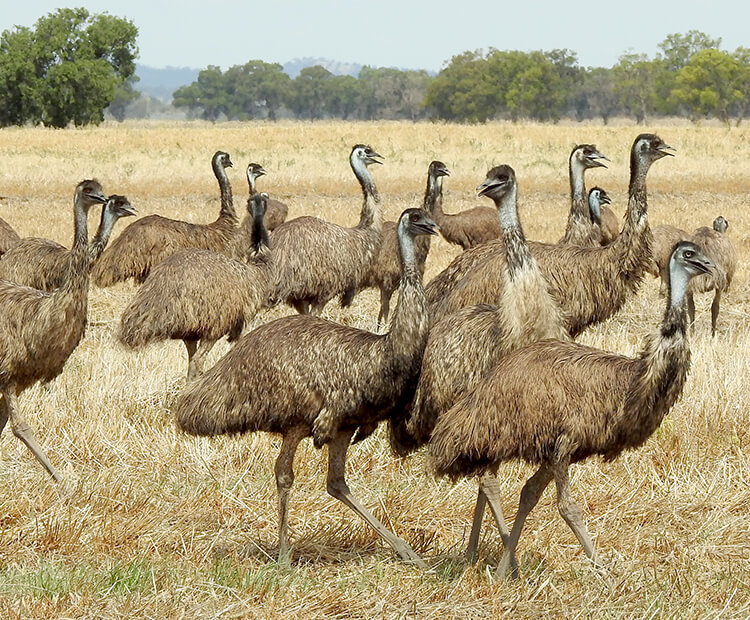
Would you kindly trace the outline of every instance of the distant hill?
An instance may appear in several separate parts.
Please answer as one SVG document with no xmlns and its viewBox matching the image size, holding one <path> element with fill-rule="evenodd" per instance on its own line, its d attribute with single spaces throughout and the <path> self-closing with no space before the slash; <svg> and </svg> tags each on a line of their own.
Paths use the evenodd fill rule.
<svg viewBox="0 0 750 620">
<path fill-rule="evenodd" d="M 182 67 L 153 68 L 145 65 L 136 64 L 136 74 L 140 79 L 134 86 L 135 90 L 166 103 L 171 102 L 173 92 L 181 86 L 190 84 L 196 80 L 201 69 Z M 304 68 L 318 65 L 322 66 L 335 75 L 350 75 L 357 78 L 363 65 L 358 63 L 337 61 L 329 59 L 307 57 L 290 60 L 282 65 L 283 69 L 291 78 L 295 78 Z"/>
<path fill-rule="evenodd" d="M 136 64 L 136 75 L 141 79 L 133 85 L 135 90 L 165 102 L 171 102 L 173 91 L 181 86 L 189 84 L 196 80 L 200 69 L 196 69 L 185 67 L 152 68 L 141 64 Z"/>
<path fill-rule="evenodd" d="M 335 75 L 350 75 L 357 78 L 363 65 L 358 63 L 344 62 L 322 58 L 305 57 L 291 60 L 283 64 L 283 71 L 293 79 L 305 68 L 320 65 Z"/>
</svg>

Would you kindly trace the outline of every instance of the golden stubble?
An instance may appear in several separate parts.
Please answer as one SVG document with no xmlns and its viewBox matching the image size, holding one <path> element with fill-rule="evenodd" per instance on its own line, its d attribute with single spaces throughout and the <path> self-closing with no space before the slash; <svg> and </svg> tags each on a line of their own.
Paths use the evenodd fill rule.
<svg viewBox="0 0 750 620">
<path fill-rule="evenodd" d="M 750 134 L 747 129 L 667 123 L 649 128 L 677 149 L 677 156 L 655 163 L 648 177 L 650 224 L 669 223 L 691 230 L 724 214 L 740 260 L 732 290 L 723 298 L 718 335 L 711 340 L 707 296 L 699 299 L 692 368 L 683 397 L 645 446 L 607 465 L 595 460 L 573 468 L 572 486 L 598 550 L 612 569 L 603 575 L 591 569 L 557 511 L 551 490 L 529 518 L 519 545 L 522 580 L 499 584 L 488 575 L 500 556 L 501 541 L 487 516 L 477 567 L 463 565 L 460 554 L 467 541 L 477 484 L 433 479 L 424 453 L 400 461 L 389 454 L 384 432 L 350 450 L 348 477 L 354 493 L 428 561 L 428 573 L 402 564 L 354 514 L 324 492 L 325 454 L 304 441 L 298 453 L 289 519 L 295 561 L 289 571 L 274 563 L 277 526 L 274 462 L 280 441 L 267 435 L 206 439 L 186 437 L 175 431 L 169 407 L 184 384 L 185 354 L 182 344 L 173 342 L 130 353 L 113 338 L 119 316 L 134 290 L 132 284 L 90 291 L 89 331 L 53 385 L 29 389 L 20 399 L 23 413 L 70 488 L 61 494 L 23 445 L 7 429 L 0 444 L 0 525 L 0 614 L 4 617 L 277 617 L 425 616 L 486 617 L 508 612 L 516 616 L 745 616 L 750 614 L 750 357 L 747 194 L 750 187 Z M 109 193 L 127 194 L 140 216 L 155 213 L 196 222 L 210 222 L 218 214 L 218 189 L 209 165 L 216 149 L 229 151 L 235 166 L 229 172 L 238 209 L 243 212 L 248 191 L 243 170 L 253 160 L 268 171 L 257 187 L 290 204 L 290 217 L 311 213 L 348 226 L 357 222 L 361 198 L 347 159 L 352 144 L 368 143 L 385 157 L 385 166 L 372 168 L 387 220 L 422 201 L 428 163 L 437 158 L 448 164 L 444 208 L 449 213 L 482 203 L 473 190 L 491 166 L 506 162 L 518 176 L 520 215 L 528 238 L 552 241 L 562 236 L 568 207 L 567 157 L 575 143 L 594 142 L 612 161 L 609 168 L 589 171 L 586 183 L 605 187 L 620 217 L 627 202 L 628 150 L 640 128 L 628 125 L 470 125 L 383 123 L 131 123 L 73 130 L 3 129 L 0 137 L 0 214 L 22 234 L 48 237 L 70 245 L 72 188 L 84 177 L 97 177 Z M 664 311 L 657 283 L 649 278 L 615 318 L 586 331 L 579 341 L 626 354 L 635 354 Z M 379 295 L 364 292 L 346 312 L 331 303 L 324 314 L 330 319 L 374 330 Z M 500 470 L 506 516 L 512 518 L 528 467 L 513 463 Z M 426 279 L 436 275 L 458 251 L 437 238 L 428 257 Z M 256 319 L 256 325 L 291 312 L 279 307 Z M 228 349 L 222 342 L 212 351 L 211 364 Z"/>
</svg>

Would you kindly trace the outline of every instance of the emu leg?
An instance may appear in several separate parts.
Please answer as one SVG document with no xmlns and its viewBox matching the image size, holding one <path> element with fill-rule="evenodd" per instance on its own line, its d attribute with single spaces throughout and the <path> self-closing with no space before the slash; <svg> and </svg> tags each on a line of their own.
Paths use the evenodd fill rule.
<svg viewBox="0 0 750 620">
<path fill-rule="evenodd" d="M 721 292 L 717 287 L 715 294 L 714 299 L 712 303 L 711 310 L 712 332 L 712 337 L 715 335 L 717 322 L 719 313 L 720 300 L 721 296 Z"/>
<path fill-rule="evenodd" d="M 8 419 L 8 410 L 7 399 L 3 396 L 3 392 L 0 390 L 0 433 L 1 435 L 7 423 Z"/>
<path fill-rule="evenodd" d="M 583 548 L 585 553 L 592 561 L 596 565 L 598 565 L 596 554 L 588 531 L 584 522 L 580 508 L 575 502 L 570 494 L 568 465 L 567 461 L 556 464 L 553 468 L 557 491 L 557 500 L 559 512 L 573 532 Z"/>
<path fill-rule="evenodd" d="M 20 439 L 31 451 L 36 458 L 53 478 L 56 482 L 61 483 L 62 478 L 51 464 L 36 440 L 29 426 L 24 422 L 19 413 L 17 399 L 15 392 L 15 388 L 10 388 L 2 392 L 6 419 L 10 420 L 11 425 L 14 435 Z"/>
<path fill-rule="evenodd" d="M 197 348 L 198 344 L 198 340 L 188 339 L 183 340 L 183 341 L 187 351 L 188 359 L 188 365 L 187 380 L 188 382 L 194 379 L 198 374 L 195 368 L 194 358 Z"/>
<path fill-rule="evenodd" d="M 687 300 L 687 307 L 689 322 L 691 329 L 694 329 L 695 311 L 694 299 L 692 291 L 688 291 L 686 296 Z"/>
<path fill-rule="evenodd" d="M 519 503 L 519 508 L 504 552 L 496 571 L 496 578 L 503 579 L 508 569 L 515 560 L 515 551 L 527 516 L 536 505 L 545 489 L 553 478 L 553 473 L 545 463 L 537 471 L 525 484 L 522 490 Z M 517 578 L 517 569 L 512 575 Z"/>
<path fill-rule="evenodd" d="M 476 563 L 476 554 L 485 507 L 487 503 L 487 499 L 481 487 L 481 482 L 478 491 L 469 542 L 465 555 L 466 561 L 470 564 Z"/>
<path fill-rule="evenodd" d="M 201 339 L 193 356 L 192 361 L 192 376 L 189 372 L 188 381 L 197 378 L 203 371 L 203 367 L 205 360 L 205 358 L 211 350 L 217 341 L 215 340 Z"/>
<path fill-rule="evenodd" d="M 310 314 L 310 308 L 308 302 L 301 300 L 295 300 L 291 302 L 292 307 L 300 314 Z"/>
<path fill-rule="evenodd" d="M 422 568 L 426 568 L 425 564 L 406 542 L 396 536 L 391 532 L 353 497 L 344 477 L 346 455 L 354 430 L 344 430 L 338 432 L 328 447 L 328 455 L 329 465 L 328 469 L 327 490 L 329 494 L 342 502 L 354 511 L 372 527 L 378 535 L 386 541 L 403 560 L 414 564 Z"/>
<path fill-rule="evenodd" d="M 387 323 L 390 309 L 390 303 L 392 295 L 392 291 L 390 291 L 382 287 L 380 291 L 381 301 L 380 310 L 377 323 L 378 330 Z"/>
<path fill-rule="evenodd" d="M 481 527 L 484 506 L 488 503 L 505 548 L 508 546 L 510 534 L 501 508 L 499 484 L 496 477 L 496 467 L 491 472 L 480 480 L 472 531 L 466 554 L 468 561 L 473 564 L 476 560 L 476 553 Z M 517 572 L 517 564 L 514 555 L 511 559 L 511 568 Z M 480 510 L 480 498 L 483 498 L 482 504 Z"/>
<path fill-rule="evenodd" d="M 309 313 L 314 316 L 319 317 L 322 313 L 325 306 L 328 300 L 320 300 L 310 304 L 310 308 Z"/>
<path fill-rule="evenodd" d="M 279 565 L 288 566 L 290 562 L 288 535 L 288 503 L 290 492 L 294 479 L 294 457 L 300 441 L 308 434 L 308 430 L 302 426 L 298 426 L 291 429 L 283 438 L 281 450 L 275 464 L 275 473 L 278 496 L 279 522 Z"/>
</svg>

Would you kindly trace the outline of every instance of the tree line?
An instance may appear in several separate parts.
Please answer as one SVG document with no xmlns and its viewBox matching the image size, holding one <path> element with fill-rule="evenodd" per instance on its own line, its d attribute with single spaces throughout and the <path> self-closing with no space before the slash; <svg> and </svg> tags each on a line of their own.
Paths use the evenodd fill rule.
<svg viewBox="0 0 750 620">
<path fill-rule="evenodd" d="M 173 103 L 206 120 L 267 118 L 273 120 L 281 114 L 304 119 L 338 118 L 347 119 L 437 119 L 460 122 L 483 122 L 494 119 L 556 121 L 564 117 L 579 119 L 601 118 L 606 124 L 613 116 L 628 116 L 642 124 L 655 115 L 687 117 L 694 121 L 715 117 L 726 123 L 746 117 L 750 104 L 750 49 L 739 48 L 733 52 L 720 51 L 721 40 L 693 30 L 685 34 L 668 34 L 653 59 L 644 54 L 624 53 L 613 67 L 581 68 L 574 51 L 564 49 L 526 52 L 496 50 L 467 52 L 454 56 L 435 77 L 424 72 L 364 67 L 358 77 L 333 75 L 321 66 L 305 68 L 294 80 L 283 72 L 281 65 L 255 60 L 222 71 L 214 65 L 202 71 L 196 81 L 175 91 Z"/>
<path fill-rule="evenodd" d="M 750 49 L 741 47 L 732 52 L 720 50 L 722 40 L 693 29 L 685 34 L 669 34 L 659 45 L 653 59 L 644 54 L 624 53 L 613 67 L 582 68 L 574 51 L 563 49 L 547 51 L 467 51 L 451 58 L 436 76 L 423 71 L 363 67 L 357 76 L 335 75 L 321 66 L 306 67 L 293 80 L 278 64 L 255 60 L 223 70 L 216 66 L 206 67 L 192 84 L 178 88 L 173 95 L 173 106 L 187 110 L 188 115 L 212 121 L 291 118 L 306 119 L 436 119 L 460 122 L 482 122 L 495 119 L 556 121 L 564 117 L 579 119 L 600 118 L 606 123 L 613 116 L 629 116 L 642 124 L 655 115 L 682 116 L 694 121 L 715 117 L 726 123 L 743 119 L 750 109 Z M 102 122 L 105 109 L 122 121 L 127 105 L 140 96 L 135 87 L 136 27 L 130 20 L 80 9 L 60 9 L 39 19 L 33 28 L 17 26 L 0 34 L 0 126 L 34 124 L 61 127 Z"/>
</svg>

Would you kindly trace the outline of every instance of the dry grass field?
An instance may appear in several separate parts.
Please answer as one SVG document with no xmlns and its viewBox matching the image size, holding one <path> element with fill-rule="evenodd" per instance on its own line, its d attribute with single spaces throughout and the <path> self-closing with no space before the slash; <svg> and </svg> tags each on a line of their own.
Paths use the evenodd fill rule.
<svg viewBox="0 0 750 620">
<path fill-rule="evenodd" d="M 69 487 L 61 492 L 24 446 L 6 429 L 0 448 L 0 618 L 473 617 L 750 617 L 750 230 L 750 129 L 669 125 L 648 127 L 677 149 L 677 156 L 657 162 L 648 176 L 650 224 L 672 223 L 691 230 L 724 214 L 741 259 L 732 289 L 724 298 L 717 336 L 710 338 L 709 298 L 697 299 L 698 319 L 692 340 L 693 366 L 683 397 L 644 447 L 607 464 L 594 460 L 572 468 L 572 489 L 608 571 L 594 571 L 557 511 L 551 487 L 530 516 L 519 545 L 520 580 L 496 582 L 492 574 L 502 543 L 487 514 L 477 566 L 462 563 L 477 486 L 472 479 L 455 484 L 432 476 L 424 452 L 401 461 L 391 455 L 383 431 L 349 451 L 348 478 L 353 493 L 428 562 L 427 572 L 404 564 L 354 514 L 325 492 L 325 455 L 306 440 L 299 449 L 290 508 L 293 567 L 284 570 L 275 561 L 277 522 L 273 466 L 280 442 L 267 434 L 206 440 L 176 433 L 169 407 L 185 383 L 186 358 L 182 344 L 173 342 L 132 353 L 121 348 L 114 337 L 120 313 L 135 289 L 130 285 L 91 290 L 88 333 L 52 386 L 30 388 L 20 399 L 22 411 Z M 0 215 L 25 236 L 46 236 L 70 245 L 72 236 L 72 192 L 78 180 L 95 175 L 108 193 L 126 194 L 142 215 L 156 213 L 197 222 L 212 221 L 218 212 L 218 190 L 209 159 L 217 148 L 230 152 L 235 166 L 229 170 L 238 209 L 243 211 L 247 194 L 244 170 L 249 160 L 261 163 L 268 172 L 258 187 L 290 204 L 290 217 L 310 213 L 344 224 L 356 224 L 361 199 L 346 158 L 353 143 L 368 142 L 386 158 L 373 172 L 389 220 L 421 201 L 429 161 L 443 159 L 453 173 L 445 182 L 445 210 L 451 212 L 481 203 L 474 190 L 492 164 L 511 163 L 519 180 L 520 215 L 529 239 L 555 240 L 562 235 L 568 206 L 567 158 L 573 143 L 594 142 L 612 161 L 608 169 L 589 171 L 587 181 L 607 189 L 620 216 L 626 206 L 629 146 L 641 128 L 630 126 L 492 124 L 485 126 L 386 123 L 176 124 L 137 123 L 78 130 L 5 129 L 0 132 Z M 584 343 L 632 355 L 660 320 L 664 303 L 649 276 L 639 292 L 616 317 L 583 333 Z M 325 312 L 330 319 L 374 330 L 379 297 L 371 290 L 345 312 L 332 305 Z M 528 467 L 516 463 L 500 468 L 505 514 L 511 521 Z M 426 280 L 445 267 L 457 251 L 440 238 L 432 244 Z M 291 312 L 281 308 L 258 318 L 259 323 Z M 222 342 L 213 350 L 212 361 L 228 350 Z"/>
</svg>

